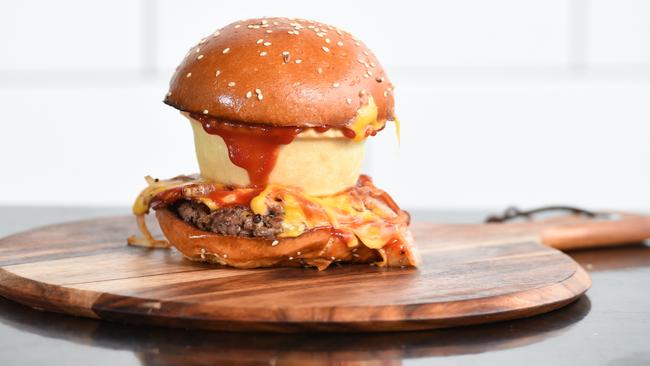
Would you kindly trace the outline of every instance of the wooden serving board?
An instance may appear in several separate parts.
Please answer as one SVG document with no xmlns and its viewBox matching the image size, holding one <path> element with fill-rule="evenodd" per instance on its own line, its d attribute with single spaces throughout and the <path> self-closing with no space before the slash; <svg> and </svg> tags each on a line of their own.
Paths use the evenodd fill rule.
<svg viewBox="0 0 650 366">
<path fill-rule="evenodd" d="M 148 249 L 126 245 L 126 238 L 137 231 L 133 217 L 114 217 L 47 226 L 0 239 L 0 295 L 35 308 L 115 321 L 180 327 L 240 331 L 386 331 L 428 329 L 489 322 L 531 316 L 559 308 L 577 299 L 590 287 L 590 279 L 584 270 L 568 256 L 539 242 L 541 230 L 549 224 L 444 225 L 417 223 L 411 226 L 424 261 L 419 269 L 379 268 L 367 265 L 348 265 L 334 266 L 322 272 L 313 269 L 285 268 L 242 270 L 189 262 L 176 250 Z"/>
</svg>

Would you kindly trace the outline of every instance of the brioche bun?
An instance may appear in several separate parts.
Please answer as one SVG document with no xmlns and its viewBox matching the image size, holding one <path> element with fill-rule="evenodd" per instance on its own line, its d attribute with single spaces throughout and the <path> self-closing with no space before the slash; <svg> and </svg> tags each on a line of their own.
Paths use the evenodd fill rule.
<svg viewBox="0 0 650 366">
<path fill-rule="evenodd" d="M 305 127 L 322 126 L 341 127 L 350 123 L 367 98 L 372 97 L 377 106 L 378 120 L 393 120 L 393 103 L 392 86 L 378 60 L 366 46 L 347 32 L 325 24 L 307 20 L 283 18 L 262 18 L 238 21 L 216 31 L 191 48 L 173 76 L 165 103 L 183 111 L 202 114 L 229 121 L 280 126 L 298 126 Z"/>
</svg>

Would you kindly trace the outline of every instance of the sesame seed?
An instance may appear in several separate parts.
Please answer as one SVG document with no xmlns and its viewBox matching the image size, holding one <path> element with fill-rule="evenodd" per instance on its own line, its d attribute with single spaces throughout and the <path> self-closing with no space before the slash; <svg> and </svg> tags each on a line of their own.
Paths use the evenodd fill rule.
<svg viewBox="0 0 650 366">
<path fill-rule="evenodd" d="M 206 116 L 209 112 L 206 108 L 204 111 L 203 109 L 203 114 L 206 114 Z"/>
<path fill-rule="evenodd" d="M 231 87 L 235 86 L 236 84 L 236 83 L 231 81 L 231 82 L 228 83 L 228 86 Z"/>
<path fill-rule="evenodd" d="M 263 96 L 260 92 L 257 96 L 258 100 L 262 101 L 263 100 Z"/>
<path fill-rule="evenodd" d="M 227 254 L 223 254 L 223 258 L 226 259 L 228 258 L 228 255 Z"/>
<path fill-rule="evenodd" d="M 337 259 L 333 256 L 332 255 L 331 260 L 335 260 Z"/>
<path fill-rule="evenodd" d="M 250 98 L 252 97 L 252 93 L 251 91 L 247 91 L 246 96 L 246 98 Z"/>
<path fill-rule="evenodd" d="M 261 90 L 259 89 L 255 89 L 255 93 L 257 94 L 261 94 Z"/>
<path fill-rule="evenodd" d="M 197 57 L 197 60 L 201 60 L 204 56 L 205 55 L 201 54 Z"/>
<path fill-rule="evenodd" d="M 292 256 L 291 256 L 287 259 L 292 260 L 295 258 Z"/>
<path fill-rule="evenodd" d="M 217 78 L 221 73 L 221 71 L 220 70 L 216 70 L 215 75 Z"/>
<path fill-rule="evenodd" d="M 360 43 L 357 41 L 355 41 L 355 45 L 358 46 L 360 46 Z"/>
<path fill-rule="evenodd" d="M 317 35 L 317 36 L 322 38 L 325 34 L 325 33 L 320 32 L 315 34 Z"/>
<path fill-rule="evenodd" d="M 265 51 L 263 51 L 258 55 L 262 56 L 266 56 L 269 54 Z"/>
<path fill-rule="evenodd" d="M 338 41 L 337 44 L 339 46 L 343 46 L 343 42 L 342 41 Z"/>
<path fill-rule="evenodd" d="M 206 38 L 202 38 L 199 42 L 199 44 L 202 44 L 208 41 L 207 40 Z"/>
<path fill-rule="evenodd" d="M 188 78 L 191 77 L 192 73 L 190 72 L 186 74 L 187 79 Z"/>
<path fill-rule="evenodd" d="M 329 48 L 325 46 L 322 46 L 322 50 L 327 53 L 328 51 L 329 53 Z"/>
<path fill-rule="evenodd" d="M 366 71 L 368 75 L 372 76 L 373 74 L 371 70 L 368 70 Z"/>
<path fill-rule="evenodd" d="M 334 83 L 331 85 L 335 88 L 337 88 L 341 85 L 338 83 Z"/>
<path fill-rule="evenodd" d="M 264 18 L 261 22 L 262 25 L 264 25 L 268 24 L 268 21 L 265 19 Z"/>
<path fill-rule="evenodd" d="M 355 257 L 359 257 L 359 254 L 355 253 L 352 253 L 352 256 Z"/>
<path fill-rule="evenodd" d="M 271 46 L 272 43 L 267 41 L 268 42 L 264 42 L 263 45 L 266 46 Z"/>
<path fill-rule="evenodd" d="M 219 31 L 215 31 L 213 34 L 213 37 L 216 37 L 220 35 L 220 32 Z"/>
<path fill-rule="evenodd" d="M 295 62 L 297 64 L 299 64 L 303 61 L 300 59 L 296 59 Z"/>
<path fill-rule="evenodd" d="M 272 23 L 274 24 L 273 25 L 277 26 L 278 25 L 280 24 L 276 21 Z"/>
<path fill-rule="evenodd" d="M 283 60 L 285 64 L 288 63 L 289 63 L 290 59 L 290 53 L 287 51 L 283 51 L 282 54 Z"/>
<path fill-rule="evenodd" d="M 364 73 L 363 77 L 365 78 L 369 78 L 369 75 L 366 73 Z"/>
<path fill-rule="evenodd" d="M 271 245 L 274 246 L 278 245 L 279 243 L 279 241 L 278 240 L 274 240 Z"/>
<path fill-rule="evenodd" d="M 222 52 L 223 54 L 227 54 L 230 50 L 230 48 L 225 48 Z"/>
<path fill-rule="evenodd" d="M 296 254 L 296 255 L 300 256 L 302 254 L 299 250 Z"/>
<path fill-rule="evenodd" d="M 382 77 L 377 77 L 375 80 L 379 83 L 383 82 L 384 78 Z"/>
<path fill-rule="evenodd" d="M 340 29 L 336 29 L 336 33 L 340 35 L 342 35 L 342 33 Z"/>
<path fill-rule="evenodd" d="M 376 66 L 374 62 L 370 62 L 370 64 L 369 62 L 370 66 L 374 68 Z"/>
<path fill-rule="evenodd" d="M 329 44 L 331 42 L 329 38 L 325 38 L 325 42 Z"/>
<path fill-rule="evenodd" d="M 319 74 L 322 74 L 323 72 L 322 68 L 319 67 L 317 70 Z"/>
<path fill-rule="evenodd" d="M 368 52 L 364 50 L 363 53 L 363 54 L 367 56 L 370 54 Z"/>
<path fill-rule="evenodd" d="M 273 30 L 268 29 L 270 30 L 266 30 L 266 34 L 267 33 L 269 34 L 273 32 Z"/>
<path fill-rule="evenodd" d="M 352 104 L 352 102 L 351 98 L 346 98 L 346 103 L 350 105 Z"/>
<path fill-rule="evenodd" d="M 357 60 L 360 64 L 365 65 L 365 61 L 361 60 L 363 59 L 358 58 Z"/>
<path fill-rule="evenodd" d="M 257 40 L 256 43 L 256 44 L 260 44 L 264 42 L 265 41 L 261 38 Z"/>
<path fill-rule="evenodd" d="M 236 29 L 237 29 L 241 27 L 241 24 L 238 24 L 233 27 Z"/>
<path fill-rule="evenodd" d="M 172 93 L 170 90 L 167 94 L 168 97 L 172 95 Z"/>
<path fill-rule="evenodd" d="M 384 94 L 384 97 L 387 97 L 388 95 L 388 90 L 385 90 L 383 94 Z"/>
</svg>

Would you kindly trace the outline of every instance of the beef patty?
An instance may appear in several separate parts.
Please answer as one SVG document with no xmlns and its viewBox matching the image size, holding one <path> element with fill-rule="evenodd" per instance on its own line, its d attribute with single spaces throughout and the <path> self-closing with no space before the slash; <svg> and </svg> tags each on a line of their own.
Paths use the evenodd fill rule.
<svg viewBox="0 0 650 366">
<path fill-rule="evenodd" d="M 201 203 L 185 200 L 180 200 L 172 206 L 172 210 L 176 212 L 181 219 L 201 230 L 213 232 L 221 235 L 275 239 L 276 235 L 282 232 L 282 214 L 271 211 L 268 215 L 261 215 L 253 213 L 250 207 L 241 205 L 221 208 L 211 212 L 207 206 Z"/>
</svg>

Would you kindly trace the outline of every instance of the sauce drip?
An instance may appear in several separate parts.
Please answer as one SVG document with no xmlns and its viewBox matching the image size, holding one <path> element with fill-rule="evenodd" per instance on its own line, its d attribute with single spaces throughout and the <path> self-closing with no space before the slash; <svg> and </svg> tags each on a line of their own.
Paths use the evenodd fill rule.
<svg viewBox="0 0 650 366">
<path fill-rule="evenodd" d="M 256 196 L 262 192 L 262 189 L 258 188 L 248 189 L 224 190 L 216 190 L 208 194 L 206 197 L 211 200 L 218 204 L 220 207 L 224 207 L 238 205 L 249 205 L 250 201 Z"/>
<path fill-rule="evenodd" d="M 280 146 L 291 143 L 305 128 L 299 127 L 279 127 L 248 124 L 241 124 L 218 120 L 214 118 L 198 114 L 191 114 L 191 117 L 201 123 L 206 133 L 222 137 L 227 146 L 231 162 L 247 171 L 252 187 L 262 187 L 267 184 L 270 175 L 277 159 Z"/>
<path fill-rule="evenodd" d="M 328 131 L 331 127 L 332 126 L 323 125 L 321 126 L 319 126 L 313 127 L 314 130 L 320 133 L 323 133 Z"/>
</svg>

